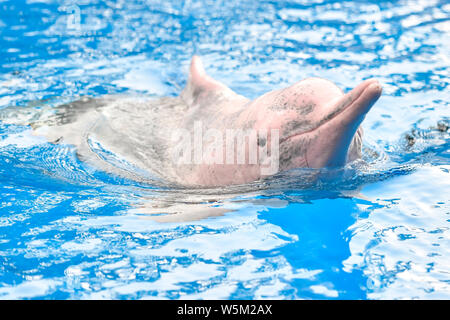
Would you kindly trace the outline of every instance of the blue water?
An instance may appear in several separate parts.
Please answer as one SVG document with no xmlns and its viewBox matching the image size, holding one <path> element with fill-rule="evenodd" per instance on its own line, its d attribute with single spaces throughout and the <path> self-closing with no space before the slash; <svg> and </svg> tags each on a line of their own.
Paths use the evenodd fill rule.
<svg viewBox="0 0 450 320">
<path fill-rule="evenodd" d="M 383 85 L 383 95 L 364 121 L 365 138 L 364 164 L 347 168 L 343 176 L 331 181 L 304 182 L 298 174 L 288 173 L 267 186 L 218 196 L 224 190 L 161 190 L 102 172 L 78 160 L 72 146 L 50 144 L 30 134 L 29 127 L 0 123 L 0 299 L 134 299 L 138 298 L 247 299 L 355 299 L 450 298 L 450 107 L 450 4 L 446 1 L 268 1 L 120 1 L 0 0 L 0 108 L 19 106 L 53 106 L 89 95 L 122 94 L 156 96 L 176 96 L 185 84 L 190 56 L 200 54 L 209 73 L 249 99 L 313 75 L 329 79 L 347 91 L 364 79 L 375 76 Z M 187 214 L 201 208 L 225 209 L 222 213 L 167 223 L 150 220 L 149 208 L 156 207 L 163 216 L 173 210 Z"/>
</svg>

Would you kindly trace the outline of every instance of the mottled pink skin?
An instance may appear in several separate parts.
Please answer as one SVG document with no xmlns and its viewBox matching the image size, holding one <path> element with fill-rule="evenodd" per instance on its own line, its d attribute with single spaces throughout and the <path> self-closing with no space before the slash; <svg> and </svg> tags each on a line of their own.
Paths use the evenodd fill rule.
<svg viewBox="0 0 450 320">
<path fill-rule="evenodd" d="M 320 168 L 342 166 L 349 160 L 356 158 L 360 152 L 360 141 L 362 132 L 358 129 L 366 114 L 381 95 L 382 88 L 376 79 L 366 80 L 346 94 L 330 81 L 318 78 L 309 78 L 296 83 L 289 87 L 269 92 L 252 101 L 235 93 L 225 85 L 207 75 L 199 58 L 194 56 L 191 63 L 188 84 L 180 96 L 186 103 L 192 106 L 191 111 L 186 116 L 186 125 L 196 120 L 204 120 L 212 128 L 221 130 L 237 128 L 269 129 L 280 129 L 280 171 L 287 170 L 298 167 Z M 259 165 L 203 165 L 190 166 L 189 170 L 180 167 L 178 171 L 185 183 L 194 185 L 211 186 L 247 183 L 262 178 Z"/>
<path fill-rule="evenodd" d="M 366 114 L 381 94 L 381 87 L 377 80 L 373 79 L 367 80 L 345 95 L 338 87 L 328 80 L 317 78 L 307 78 L 287 88 L 270 92 L 254 100 L 243 113 L 242 117 L 256 120 L 255 128 L 275 128 L 281 130 L 280 142 L 295 145 L 296 140 L 302 139 L 309 142 L 304 157 L 284 169 L 302 166 L 306 162 L 306 167 L 315 168 L 341 166 L 346 163 L 347 151 L 354 136 Z M 295 120 L 301 121 L 305 123 L 309 122 L 309 125 L 301 126 L 296 130 L 289 130 L 286 125 Z M 304 106 L 306 105 L 315 106 L 310 113 L 299 114 L 294 106 Z M 287 104 L 290 108 L 273 112 L 273 103 L 282 104 Z M 303 112 L 305 108 L 300 108 Z"/>
</svg>

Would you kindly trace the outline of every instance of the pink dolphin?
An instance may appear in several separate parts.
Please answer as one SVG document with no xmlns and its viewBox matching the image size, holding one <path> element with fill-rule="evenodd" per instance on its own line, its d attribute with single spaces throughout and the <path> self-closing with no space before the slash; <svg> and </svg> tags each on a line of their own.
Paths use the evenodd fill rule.
<svg viewBox="0 0 450 320">
<path fill-rule="evenodd" d="M 147 179 L 187 186 L 207 187 L 249 183 L 288 169 L 305 167 L 314 168 L 342 166 L 361 156 L 362 130 L 359 126 L 367 113 L 380 96 L 382 90 L 380 84 L 374 79 L 366 80 L 346 94 L 330 81 L 318 78 L 309 78 L 296 83 L 289 87 L 269 92 L 251 101 L 206 74 L 199 57 L 194 56 L 191 62 L 188 83 L 179 96 L 154 99 L 110 96 L 93 99 L 87 98 L 54 108 L 35 110 L 39 115 L 18 108 L 8 108 L 0 111 L 0 119 L 19 120 L 19 113 L 24 113 L 25 122 L 30 120 L 35 133 L 46 136 L 49 141 L 74 145 L 80 158 L 106 171 L 119 174 L 138 180 Z M 108 160 L 109 155 L 117 155 L 121 160 Z M 107 156 L 97 153 L 103 149 L 110 151 Z M 180 133 L 177 140 L 172 138 L 175 133 Z"/>
<path fill-rule="evenodd" d="M 207 75 L 199 57 L 194 56 L 191 62 L 188 83 L 180 96 L 189 107 L 184 117 L 183 126 L 187 127 L 200 120 L 208 128 L 215 128 L 224 133 L 228 129 L 240 129 L 271 132 L 278 129 L 279 152 L 278 157 L 279 171 L 303 167 L 316 168 L 342 166 L 361 156 L 362 129 L 360 125 L 367 113 L 380 96 L 383 89 L 375 78 L 364 81 L 345 95 L 333 82 L 319 78 L 309 78 L 296 83 L 286 88 L 269 92 L 252 101 L 234 92 L 225 85 Z M 243 164 L 216 163 L 182 164 L 176 168 L 179 183 L 192 185 L 213 186 L 245 183 L 264 178 L 261 162 L 251 164 L 247 162 Z M 268 139 L 262 142 L 269 148 L 271 135 L 267 134 Z"/>
</svg>

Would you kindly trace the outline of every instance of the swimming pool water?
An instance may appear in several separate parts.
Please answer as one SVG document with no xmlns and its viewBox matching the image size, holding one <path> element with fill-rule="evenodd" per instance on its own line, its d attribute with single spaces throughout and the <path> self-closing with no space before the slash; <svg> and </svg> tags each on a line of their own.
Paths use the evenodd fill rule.
<svg viewBox="0 0 450 320">
<path fill-rule="evenodd" d="M 104 173 L 78 160 L 72 146 L 50 144 L 30 134 L 29 127 L 0 123 L 0 299 L 134 299 L 138 298 L 247 299 L 333 299 L 450 298 L 450 138 L 449 134 L 450 6 L 447 1 L 183 1 L 104 1 L 0 0 L 0 108 L 31 106 L 36 109 L 71 101 L 86 95 L 96 97 L 108 94 L 163 96 L 178 94 L 185 84 L 188 64 L 193 53 L 201 56 L 208 72 L 237 92 L 251 98 L 311 76 L 325 77 L 348 91 L 365 78 L 378 77 L 385 92 L 364 121 L 365 139 L 364 162 L 346 169 L 342 176 L 331 181 L 305 182 L 299 172 L 286 173 L 266 184 L 238 190 L 163 190 Z"/>
</svg>

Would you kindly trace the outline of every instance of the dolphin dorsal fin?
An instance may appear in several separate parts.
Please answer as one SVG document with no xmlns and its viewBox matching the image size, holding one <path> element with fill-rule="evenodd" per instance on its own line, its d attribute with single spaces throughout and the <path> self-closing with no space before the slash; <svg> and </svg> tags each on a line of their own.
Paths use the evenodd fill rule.
<svg viewBox="0 0 450 320">
<path fill-rule="evenodd" d="M 187 84 L 185 88 L 181 94 L 181 98 L 189 105 L 197 104 L 201 102 L 201 100 L 206 98 L 212 95 L 224 92 L 225 93 L 233 93 L 232 90 L 222 83 L 214 79 L 208 75 L 206 73 L 201 60 L 198 56 L 193 56 L 191 61 L 189 75 Z"/>
</svg>

